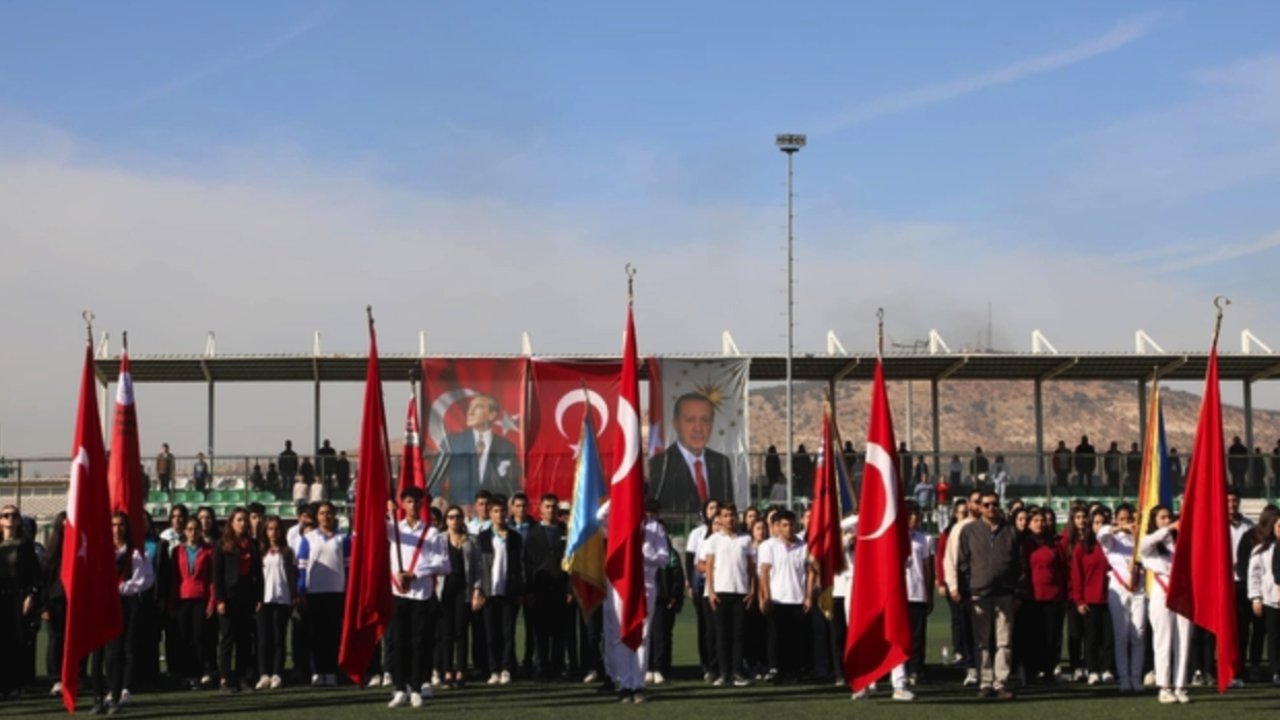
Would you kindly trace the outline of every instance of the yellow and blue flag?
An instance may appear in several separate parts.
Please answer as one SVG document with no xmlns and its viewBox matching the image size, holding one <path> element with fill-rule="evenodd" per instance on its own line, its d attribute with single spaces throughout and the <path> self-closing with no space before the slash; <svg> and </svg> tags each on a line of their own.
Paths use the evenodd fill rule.
<svg viewBox="0 0 1280 720">
<path fill-rule="evenodd" d="M 1137 528 L 1134 537 L 1134 561 L 1140 562 L 1140 544 L 1146 533 L 1149 515 L 1152 508 L 1158 505 L 1163 505 L 1173 510 L 1172 486 L 1159 385 L 1157 380 L 1153 385 L 1147 413 L 1146 435 L 1144 439 L 1142 472 L 1138 496 Z M 1146 591 L 1149 596 L 1152 591 L 1153 576 L 1148 572 L 1146 579 Z"/>
<path fill-rule="evenodd" d="M 600 462 L 595 433 L 588 414 L 584 419 L 576 464 L 572 506 L 567 534 L 566 551 L 562 566 L 570 576 L 570 584 L 585 617 L 603 602 L 606 590 L 605 558 L 606 546 L 597 512 L 605 495 L 605 484 Z"/>
</svg>

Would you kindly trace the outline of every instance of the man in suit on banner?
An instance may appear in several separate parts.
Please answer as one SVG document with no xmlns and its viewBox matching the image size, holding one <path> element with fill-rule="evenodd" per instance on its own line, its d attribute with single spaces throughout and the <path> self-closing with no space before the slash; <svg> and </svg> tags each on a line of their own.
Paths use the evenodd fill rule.
<svg viewBox="0 0 1280 720">
<path fill-rule="evenodd" d="M 478 394 L 471 398 L 466 417 L 467 428 L 460 432 L 447 434 L 444 450 L 447 457 L 445 471 L 449 489 L 445 494 L 451 504 L 466 505 L 474 501 L 477 492 L 482 489 L 509 497 L 522 489 L 522 483 L 520 463 L 515 444 L 493 431 L 493 426 L 499 415 L 499 403 L 490 395 Z"/>
<path fill-rule="evenodd" d="M 734 492 L 731 463 L 728 456 L 706 447 L 711 438 L 715 415 L 714 405 L 706 396 L 696 393 L 688 393 L 676 399 L 673 412 L 673 425 L 677 438 L 665 452 L 651 459 L 648 485 L 650 497 L 659 501 L 664 512 L 699 515 L 706 500 L 715 499 L 721 502 L 733 502 Z"/>
</svg>

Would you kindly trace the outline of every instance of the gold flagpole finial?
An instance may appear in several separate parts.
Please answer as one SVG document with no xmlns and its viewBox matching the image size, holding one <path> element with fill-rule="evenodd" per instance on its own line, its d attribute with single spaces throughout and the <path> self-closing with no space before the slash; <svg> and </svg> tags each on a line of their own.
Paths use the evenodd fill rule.
<svg viewBox="0 0 1280 720">
<path fill-rule="evenodd" d="M 95 316 L 91 310 L 82 310 L 82 318 L 86 325 L 87 337 L 91 346 L 93 342 L 93 323 Z"/>
</svg>

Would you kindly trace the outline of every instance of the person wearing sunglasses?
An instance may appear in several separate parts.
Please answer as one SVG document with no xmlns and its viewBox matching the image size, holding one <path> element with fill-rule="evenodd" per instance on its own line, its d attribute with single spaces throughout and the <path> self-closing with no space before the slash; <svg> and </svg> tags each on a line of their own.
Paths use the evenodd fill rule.
<svg viewBox="0 0 1280 720">
<path fill-rule="evenodd" d="M 1022 560 L 1020 539 L 1014 527 L 1003 519 L 997 493 L 984 491 L 980 497 L 981 519 L 964 527 L 957 540 L 956 570 L 960 600 L 971 606 L 977 645 L 980 653 L 980 697 L 1010 700 L 1015 696 L 1007 687 L 1011 675 L 1013 620 L 1027 587 L 1026 568 Z"/>
<path fill-rule="evenodd" d="M 484 604 L 481 575 L 482 561 L 479 547 L 467 530 L 465 513 L 459 505 L 451 505 L 445 511 L 447 550 L 449 557 L 449 572 L 437 586 L 441 611 L 441 640 L 436 649 L 435 672 L 432 679 L 435 685 L 437 674 L 445 687 L 458 688 L 464 687 L 468 647 L 469 626 Z"/>
<path fill-rule="evenodd" d="M 21 515 L 14 505 L 5 505 L 0 511 L 0 636 L 10 639 L 15 646 L 23 631 L 23 617 L 31 614 L 37 606 L 40 577 L 40 568 L 33 544 L 25 535 Z M 19 679 L 21 675 L 19 666 L 23 655 L 16 647 L 9 647 L 0 654 L 0 698 L 16 697 L 20 694 Z"/>
</svg>

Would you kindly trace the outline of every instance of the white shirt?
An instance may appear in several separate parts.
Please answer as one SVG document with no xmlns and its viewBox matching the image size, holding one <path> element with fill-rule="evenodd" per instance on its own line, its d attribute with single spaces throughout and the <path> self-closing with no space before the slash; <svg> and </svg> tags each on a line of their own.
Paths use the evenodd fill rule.
<svg viewBox="0 0 1280 720">
<path fill-rule="evenodd" d="M 958 557 L 960 534 L 966 526 L 976 520 L 971 515 L 956 523 L 951 527 L 944 555 L 944 578 L 949 592 L 956 591 L 959 587 L 957 570 L 956 565 Z"/>
<path fill-rule="evenodd" d="M 1167 585 L 1172 566 L 1175 549 L 1174 539 L 1167 527 L 1143 535 L 1140 547 L 1140 555 L 1144 569 L 1154 574 Z"/>
<path fill-rule="evenodd" d="M 490 451 L 492 447 L 493 437 L 492 431 L 473 431 L 474 437 L 475 447 L 480 448 L 483 442 L 483 448 L 482 452 L 477 453 L 478 471 L 478 478 L 483 485 L 485 472 Z"/>
<path fill-rule="evenodd" d="M 337 593 L 344 592 L 346 588 L 346 577 L 350 562 L 350 544 L 346 535 L 338 532 L 328 534 L 317 528 L 306 533 L 299 544 L 297 555 L 298 570 L 304 575 L 302 585 L 308 593 Z"/>
<path fill-rule="evenodd" d="M 642 551 L 646 592 L 651 595 L 656 589 L 657 572 L 667 565 L 670 559 L 670 549 L 663 526 L 656 520 L 646 517 L 642 522 L 644 537 Z"/>
<path fill-rule="evenodd" d="M 161 532 L 159 536 L 161 540 L 167 542 L 170 554 L 173 555 L 178 547 L 183 543 L 183 534 L 170 526 Z"/>
<path fill-rule="evenodd" d="M 119 591 L 122 596 L 132 596 L 140 594 L 150 588 L 154 583 L 154 576 L 151 565 L 146 559 L 143 553 L 133 549 L 131 559 L 131 573 L 129 577 L 119 582 Z M 125 549 L 116 549 L 117 558 L 129 550 Z"/>
<path fill-rule="evenodd" d="M 278 604 L 287 605 L 292 601 L 292 588 L 289 587 L 287 570 L 281 553 L 269 550 L 263 553 L 262 559 L 263 585 L 263 592 L 262 603 L 267 604 Z"/>
<path fill-rule="evenodd" d="M 1130 573 L 1130 564 L 1134 557 L 1133 534 L 1126 532 L 1115 532 L 1111 525 L 1104 525 L 1097 534 L 1097 540 L 1103 549 L 1111 568 L 1111 576 L 1108 589 L 1124 596 L 1130 593 L 1144 594 L 1145 585 L 1141 570 L 1135 573 Z"/>
<path fill-rule="evenodd" d="M 286 533 L 286 542 L 294 553 L 295 557 L 297 557 L 303 537 L 302 526 L 298 524 L 289 528 Z"/>
<path fill-rule="evenodd" d="M 1280 595 L 1277 591 L 1277 585 L 1272 577 L 1271 568 L 1275 546 L 1274 542 L 1264 549 L 1261 545 L 1255 547 L 1249 560 L 1248 597 L 1252 600 L 1261 599 L 1265 606 L 1272 608 L 1280 607 Z"/>
<path fill-rule="evenodd" d="M 491 596 L 505 596 L 506 592 L 508 559 L 506 539 L 497 532 L 493 532 L 492 544 L 494 552 L 493 557 L 491 581 Z"/>
<path fill-rule="evenodd" d="M 689 532 L 685 544 L 685 552 L 694 554 L 696 558 L 699 550 L 707 536 L 708 528 L 705 523 L 699 525 Z"/>
<path fill-rule="evenodd" d="M 397 524 L 388 519 L 386 523 L 393 578 L 392 589 L 394 596 L 416 600 L 428 600 L 434 592 L 435 578 L 450 573 L 451 567 L 448 554 L 447 538 L 433 526 L 426 525 L 421 521 L 411 526 L 406 519 Z M 402 570 L 415 575 L 408 592 L 402 591 L 398 582 L 394 582 L 394 576 Z M 424 527 L 427 533 L 423 537 Z"/>
<path fill-rule="evenodd" d="M 728 593 L 747 594 L 750 589 L 750 565 L 756 554 L 750 535 L 741 535 L 731 536 L 721 532 L 713 535 L 705 541 L 704 546 L 709 557 L 714 557 L 713 577 L 709 583 L 716 593 Z"/>
<path fill-rule="evenodd" d="M 763 542 L 757 549 L 757 559 L 760 570 L 759 575 L 763 578 L 764 568 L 769 567 L 769 591 L 771 602 L 789 605 L 803 604 L 805 598 L 805 581 L 808 564 L 807 545 L 802 541 L 794 540 L 789 544 L 780 538 L 772 538 Z"/>
<path fill-rule="evenodd" d="M 1238 583 L 1246 578 L 1241 578 L 1238 572 L 1237 553 L 1240 543 L 1245 534 L 1253 530 L 1255 524 L 1246 517 L 1241 515 L 1237 524 L 1234 520 L 1229 521 L 1228 525 L 1231 539 L 1230 550 L 1231 564 L 1233 571 L 1233 579 Z"/>
<path fill-rule="evenodd" d="M 925 572 L 935 554 L 935 539 L 917 529 L 909 532 L 911 547 L 905 567 L 905 574 L 907 597 L 908 602 L 917 603 L 926 603 L 929 599 L 930 588 L 926 584 Z"/>
</svg>

